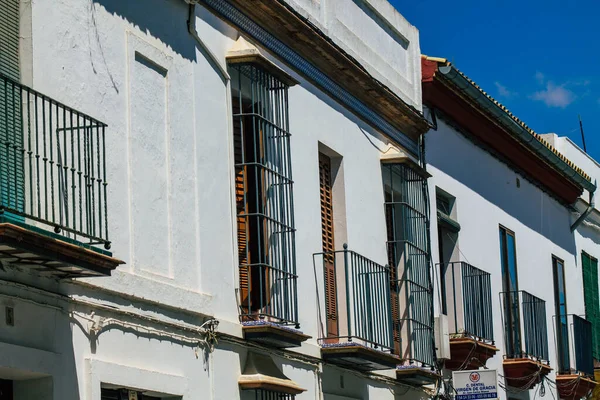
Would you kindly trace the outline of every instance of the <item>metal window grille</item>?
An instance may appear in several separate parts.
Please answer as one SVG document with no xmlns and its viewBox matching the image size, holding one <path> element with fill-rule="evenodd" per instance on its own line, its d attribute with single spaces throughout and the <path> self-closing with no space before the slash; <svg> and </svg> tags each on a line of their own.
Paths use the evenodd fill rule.
<svg viewBox="0 0 600 400">
<path fill-rule="evenodd" d="M 105 248 L 111 248 L 108 236 L 106 164 L 105 138 L 106 124 L 75 110 L 0 74 L 0 211 L 3 216 L 17 222 L 34 221 L 74 239 L 86 239 L 89 244 L 103 244 Z"/>
<path fill-rule="evenodd" d="M 527 357 L 539 360 L 548 361 L 548 341 L 546 311 L 545 301 L 525 291 L 500 292 L 500 296 L 503 325 L 508 328 L 504 330 L 506 349 L 510 352 L 505 355 L 509 358 L 522 358 Z M 519 344 L 524 342 L 525 346 L 524 350 L 519 346 L 511 345 L 511 341 Z"/>
<path fill-rule="evenodd" d="M 293 191 L 288 114 L 288 86 L 256 65 L 247 63 L 229 66 L 232 82 L 232 100 L 234 135 L 235 187 L 237 211 L 238 245 L 240 284 L 240 309 L 242 321 L 265 319 L 277 323 L 298 325 L 295 237 L 293 206 Z"/>
<path fill-rule="evenodd" d="M 260 389 L 254 390 L 254 400 L 295 400 L 295 395 L 274 391 Z"/>
<path fill-rule="evenodd" d="M 409 362 L 418 362 L 432 367 L 435 362 L 435 351 L 433 325 L 433 291 L 430 267 L 429 221 L 429 203 L 426 178 L 405 164 L 384 164 L 382 168 L 385 191 L 385 210 L 388 221 L 388 239 L 387 244 L 388 258 L 392 269 L 397 269 L 393 275 L 397 277 L 396 292 L 400 303 L 405 305 L 406 310 L 401 310 L 399 317 L 395 322 L 395 337 L 402 337 L 401 332 L 407 332 L 408 339 L 402 350 Z"/>
<path fill-rule="evenodd" d="M 327 309 L 334 303 L 336 317 L 342 313 L 347 323 L 346 330 L 347 335 L 341 336 L 328 330 L 326 337 L 320 338 L 321 342 L 329 343 L 342 339 L 356 342 L 369 347 L 394 353 L 394 349 L 390 295 L 389 267 L 381 265 L 349 249 L 345 243 L 343 250 L 315 254 L 315 256 L 322 256 L 325 284 Z M 345 279 L 343 285 L 331 285 L 327 283 L 330 271 L 328 265 L 332 265 L 331 272 L 335 281 L 342 272 Z M 339 304 L 346 304 L 346 310 L 339 310 Z M 345 302 L 338 302 L 337 298 L 344 298 Z M 344 268 L 341 272 L 338 267 Z"/>
</svg>

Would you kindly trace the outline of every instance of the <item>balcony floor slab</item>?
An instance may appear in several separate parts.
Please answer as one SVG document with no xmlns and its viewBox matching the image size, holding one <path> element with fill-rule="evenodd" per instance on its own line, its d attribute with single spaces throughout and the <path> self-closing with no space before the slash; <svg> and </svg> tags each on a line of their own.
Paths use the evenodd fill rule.
<svg viewBox="0 0 600 400">
<path fill-rule="evenodd" d="M 64 278 L 100 276 L 109 276 L 112 270 L 124 262 L 106 254 L 106 252 L 98 252 L 77 244 L 72 241 L 68 242 L 41 233 L 36 229 L 28 229 L 24 226 L 8 223 L 0 223 L 0 260 L 14 265 L 21 268 L 31 269 L 42 275 Z"/>
</svg>

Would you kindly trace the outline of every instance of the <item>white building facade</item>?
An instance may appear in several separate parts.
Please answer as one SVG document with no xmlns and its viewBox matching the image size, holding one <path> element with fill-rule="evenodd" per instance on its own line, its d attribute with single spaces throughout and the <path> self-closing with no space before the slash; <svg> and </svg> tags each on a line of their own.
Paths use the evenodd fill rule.
<svg viewBox="0 0 600 400">
<path fill-rule="evenodd" d="M 438 338 L 438 362 L 444 360 L 444 374 L 448 379 L 452 371 L 488 368 L 498 370 L 499 398 L 535 398 L 550 390 L 555 398 L 570 399 L 585 397 L 594 387 L 594 369 L 598 359 L 598 297 L 597 254 L 600 249 L 597 208 L 588 209 L 590 196 L 594 196 L 598 164 L 565 138 L 535 133 L 444 59 L 423 56 L 423 100 L 426 113 L 435 126 L 426 136 L 427 171 L 432 175 L 429 186 L 432 200 L 431 219 L 432 258 L 435 265 L 436 313 L 440 326 L 448 326 L 449 342 L 442 333 Z M 446 383 L 445 392 L 453 392 L 451 381 Z"/>
<path fill-rule="evenodd" d="M 383 399 L 431 397 L 435 388 L 419 385 L 434 382 L 433 321 L 427 213 L 428 202 L 421 142 L 428 125 L 421 113 L 421 67 L 418 31 L 385 1 L 295 1 L 153 0 L 149 1 L 9 0 L 0 4 L 0 86 L 1 180 L 0 399 L 288 399 Z M 396 367 L 409 359 L 424 369 L 398 381 Z"/>
</svg>

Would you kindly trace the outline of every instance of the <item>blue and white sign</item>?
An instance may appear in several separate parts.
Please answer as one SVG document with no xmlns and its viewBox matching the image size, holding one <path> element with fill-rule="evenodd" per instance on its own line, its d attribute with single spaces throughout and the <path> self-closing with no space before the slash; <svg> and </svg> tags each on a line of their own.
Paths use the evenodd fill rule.
<svg viewBox="0 0 600 400">
<path fill-rule="evenodd" d="M 459 371 L 453 372 L 453 385 L 456 392 L 455 400 L 469 400 L 490 399 L 494 399 L 498 398 L 497 381 L 497 370 L 471 370 L 469 371 Z"/>
</svg>

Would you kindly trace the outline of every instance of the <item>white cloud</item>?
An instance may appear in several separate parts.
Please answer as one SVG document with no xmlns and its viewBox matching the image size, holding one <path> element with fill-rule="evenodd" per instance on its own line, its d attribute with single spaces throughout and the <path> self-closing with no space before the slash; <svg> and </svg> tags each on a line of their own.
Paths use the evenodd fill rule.
<svg viewBox="0 0 600 400">
<path fill-rule="evenodd" d="M 574 92 L 568 89 L 563 85 L 556 86 L 553 82 L 548 81 L 545 89 L 536 92 L 530 97 L 535 100 L 544 102 L 548 107 L 555 107 L 564 108 L 574 102 L 577 97 Z"/>
<path fill-rule="evenodd" d="M 512 91 L 505 86 L 498 82 L 495 82 L 495 86 L 496 86 L 499 97 L 503 97 L 508 98 L 513 97 L 518 95 L 518 93 Z"/>
<path fill-rule="evenodd" d="M 536 81 L 541 85 L 545 82 L 545 76 L 542 72 L 538 71 L 536 71 L 535 76 Z"/>
</svg>

